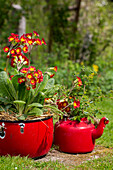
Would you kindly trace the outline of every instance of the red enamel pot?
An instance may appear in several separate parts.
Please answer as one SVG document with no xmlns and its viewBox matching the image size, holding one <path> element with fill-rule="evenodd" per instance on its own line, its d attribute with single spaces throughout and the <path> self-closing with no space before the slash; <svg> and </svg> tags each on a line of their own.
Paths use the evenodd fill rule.
<svg viewBox="0 0 113 170">
<path fill-rule="evenodd" d="M 32 158 L 36 158 L 44 155 L 47 154 L 51 147 L 53 140 L 53 121 L 52 117 L 47 117 L 49 118 L 37 119 L 39 120 L 20 121 L 0 121 L 0 155 L 7 155 L 16 156 L 18 155 L 23 156 L 27 156 Z"/>
<path fill-rule="evenodd" d="M 54 137 L 54 144 L 58 146 L 60 151 L 66 152 L 69 153 L 85 153 L 90 152 L 94 149 L 95 143 L 95 139 L 99 138 L 103 133 L 103 131 L 105 127 L 105 125 L 109 123 L 108 119 L 104 117 L 100 120 L 100 122 L 96 129 L 95 127 L 91 122 L 86 119 L 88 118 L 82 118 L 80 122 L 78 121 L 73 121 L 68 118 L 65 118 L 61 120 L 55 124 Z"/>
</svg>

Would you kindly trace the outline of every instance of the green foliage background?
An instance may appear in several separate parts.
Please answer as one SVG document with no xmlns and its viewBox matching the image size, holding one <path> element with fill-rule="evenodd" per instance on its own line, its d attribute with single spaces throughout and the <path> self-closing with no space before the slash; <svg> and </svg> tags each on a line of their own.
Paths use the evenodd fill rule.
<svg viewBox="0 0 113 170">
<path fill-rule="evenodd" d="M 43 0 L 39 1 L 35 0 L 21 0 L 17 1 L 9 0 L 5 1 L 1 0 L 0 3 L 0 13 L 1 17 L 0 22 L 0 64 L 0 70 L 4 70 L 5 67 L 6 57 L 5 53 L 3 52 L 3 48 L 5 45 L 9 45 L 7 39 L 11 32 L 17 33 L 17 26 L 22 15 L 26 16 L 26 33 L 32 32 L 35 30 L 46 39 L 47 44 L 46 48 L 41 46 L 33 50 L 31 56 L 31 64 L 35 66 L 40 69 L 45 71 L 48 66 L 58 66 L 58 71 L 55 77 L 57 83 L 61 83 L 69 87 L 71 86 L 72 76 L 76 72 L 80 72 L 81 63 L 84 63 L 84 66 L 92 69 L 92 64 L 95 64 L 99 66 L 98 78 L 95 80 L 95 84 L 92 88 L 95 92 L 95 87 L 97 86 L 101 87 L 103 94 L 107 93 L 111 90 L 113 90 L 113 50 L 112 46 L 113 36 L 112 22 L 113 14 L 113 3 L 107 0 L 96 0 L 92 1 L 88 0 L 82 0 L 79 17 L 79 21 L 77 25 L 77 30 L 74 34 L 72 30 L 76 23 L 73 22 L 71 18 L 73 18 L 75 14 L 74 11 L 69 12 L 68 7 L 76 5 L 74 0 L 64 0 L 60 1 L 58 0 L 54 1 L 50 0 Z M 23 10 L 15 11 L 11 4 L 20 4 Z M 52 41 L 51 47 L 51 51 L 49 51 L 49 41 Z M 11 72 L 11 68 L 9 68 L 9 72 Z"/>
</svg>

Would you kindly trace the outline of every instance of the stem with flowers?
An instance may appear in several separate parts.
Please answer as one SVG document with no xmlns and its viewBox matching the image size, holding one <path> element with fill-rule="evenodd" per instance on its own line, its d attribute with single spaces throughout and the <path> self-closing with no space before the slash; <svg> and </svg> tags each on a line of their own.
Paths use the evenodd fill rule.
<svg viewBox="0 0 113 170">
<path fill-rule="evenodd" d="M 35 31 L 34 30 L 32 35 L 32 33 L 23 34 L 20 38 L 18 34 L 11 33 L 11 36 L 8 37 L 9 42 L 11 43 L 11 47 L 5 46 L 3 49 L 6 54 L 7 52 L 6 72 L 2 71 L 1 73 L 0 71 L 0 85 L 4 87 L 2 88 L 4 89 L 0 88 L 0 94 L 4 94 L 1 96 L 6 98 L 2 101 L 5 106 L 4 100 L 8 99 L 7 103 L 9 106 L 9 111 L 16 113 L 18 119 L 20 119 L 25 120 L 27 117 L 32 116 L 39 116 L 43 114 L 44 110 L 44 102 L 46 91 L 49 92 L 48 95 L 50 95 L 50 89 L 50 88 L 54 89 L 54 81 L 50 81 L 50 79 L 53 80 L 53 78 L 52 78 L 57 70 L 57 66 L 49 68 L 44 74 L 40 70 L 35 67 L 30 65 L 30 57 L 31 51 L 33 48 L 33 46 L 37 46 L 46 45 L 44 38 L 40 39 L 39 38 L 39 34 Z M 14 72 L 11 76 L 9 72 L 8 74 L 8 65 L 10 60 L 8 59 L 11 59 L 11 66 L 14 68 Z M 28 59 L 26 56 L 27 52 L 28 54 Z M 9 78 L 10 75 L 10 80 Z"/>
</svg>

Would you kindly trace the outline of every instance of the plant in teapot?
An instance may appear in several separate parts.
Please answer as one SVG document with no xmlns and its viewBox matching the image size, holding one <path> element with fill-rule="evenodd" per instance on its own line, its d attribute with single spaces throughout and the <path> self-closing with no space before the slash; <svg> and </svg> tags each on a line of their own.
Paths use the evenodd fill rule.
<svg viewBox="0 0 113 170">
<path fill-rule="evenodd" d="M 73 78 L 72 86 L 70 89 L 66 89 L 66 88 L 62 86 L 62 87 L 56 95 L 57 95 L 56 103 L 58 107 L 58 108 L 63 114 L 71 119 L 80 121 L 82 119 L 80 118 L 88 117 L 92 118 L 94 120 L 95 124 L 97 123 L 98 125 L 98 119 L 96 118 L 96 114 L 102 113 L 98 110 L 94 108 L 95 101 L 101 100 L 100 99 L 102 96 L 100 88 L 98 91 L 100 95 L 97 95 L 100 97 L 89 97 L 89 87 L 93 82 L 94 75 L 95 76 L 97 76 L 97 73 L 93 73 L 91 70 L 91 73 L 85 74 L 80 74 L 84 72 L 79 73 L 79 75 L 74 75 L 74 80 Z"/>
</svg>

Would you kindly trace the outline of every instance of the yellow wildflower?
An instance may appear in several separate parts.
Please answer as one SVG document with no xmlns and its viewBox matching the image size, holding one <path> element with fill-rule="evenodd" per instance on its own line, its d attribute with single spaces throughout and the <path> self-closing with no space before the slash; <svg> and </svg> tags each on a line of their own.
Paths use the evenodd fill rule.
<svg viewBox="0 0 113 170">
<path fill-rule="evenodd" d="M 93 64 L 93 70 L 96 72 L 98 72 L 98 67 L 99 69 L 98 65 Z"/>
<path fill-rule="evenodd" d="M 89 78 L 93 78 L 94 74 L 94 72 L 90 74 L 89 77 Z"/>
</svg>

